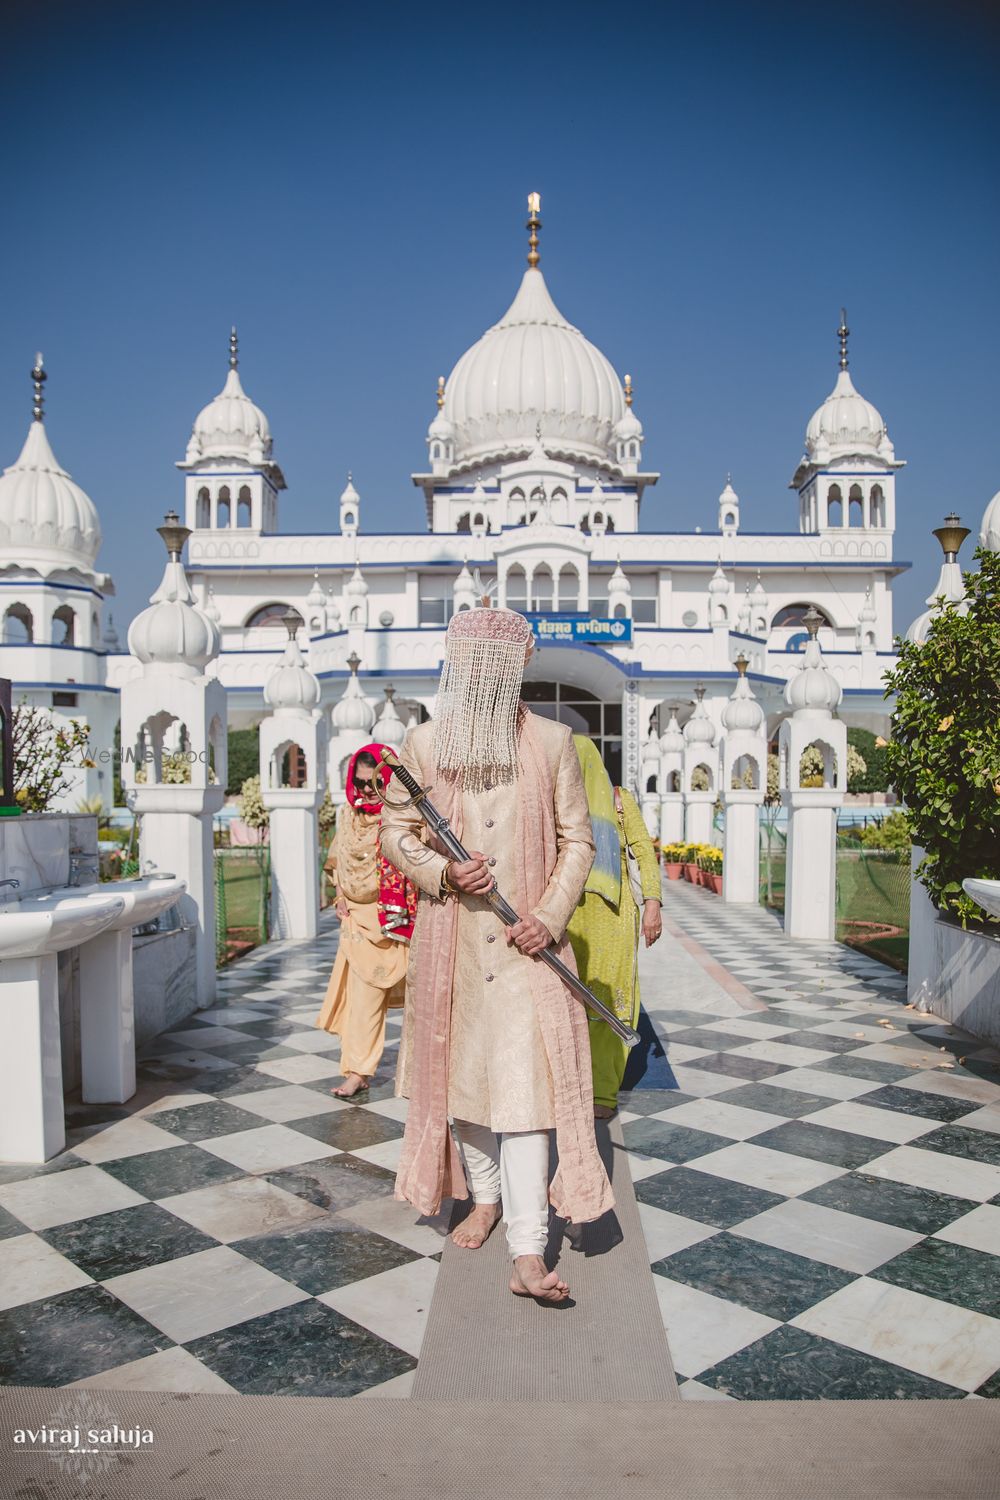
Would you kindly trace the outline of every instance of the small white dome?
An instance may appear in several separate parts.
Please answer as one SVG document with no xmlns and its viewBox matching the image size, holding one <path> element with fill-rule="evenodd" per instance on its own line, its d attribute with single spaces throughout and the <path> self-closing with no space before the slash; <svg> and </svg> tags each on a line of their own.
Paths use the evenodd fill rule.
<svg viewBox="0 0 1000 1500">
<path fill-rule="evenodd" d="M 799 670 L 793 674 L 786 684 L 784 697 L 787 705 L 792 711 L 803 711 L 829 713 L 839 705 L 843 696 L 843 689 L 826 665 L 817 638 L 811 637 L 806 645 Z"/>
<path fill-rule="evenodd" d="M 965 614 L 968 609 L 961 565 L 956 561 L 944 561 L 942 565 L 936 586 L 926 601 L 928 608 L 912 622 L 906 632 L 906 639 L 920 645 L 924 644 L 932 621 L 942 610 L 950 605 L 956 605 L 960 613 Z M 944 606 L 939 602 L 944 596 Z"/>
<path fill-rule="evenodd" d="M 264 686 L 265 701 L 275 710 L 290 709 L 312 711 L 319 702 L 321 691 L 319 681 L 306 665 L 296 638 L 291 635 L 286 646 L 282 662 L 273 669 Z"/>
<path fill-rule="evenodd" d="M 369 587 L 360 569 L 360 565 L 356 563 L 354 572 L 346 582 L 343 590 L 346 595 L 361 597 L 367 596 Z"/>
<path fill-rule="evenodd" d="M 660 747 L 655 727 L 651 726 L 646 740 L 642 748 L 641 759 L 644 764 L 659 763 Z"/>
<path fill-rule="evenodd" d="M 751 602 L 754 607 L 765 608 L 769 602 L 769 598 L 765 589 L 762 583 L 760 572 L 758 572 L 756 581 L 750 595 Z"/>
<path fill-rule="evenodd" d="M 990 551 L 1000 551 L 1000 491 L 998 491 L 985 510 L 979 539 L 982 546 Z"/>
<path fill-rule="evenodd" d="M 326 607 L 327 599 L 322 586 L 319 581 L 318 570 L 314 570 L 314 578 L 313 583 L 306 597 L 306 604 L 312 609 L 322 609 Z"/>
<path fill-rule="evenodd" d="M 864 601 L 859 612 L 859 621 L 866 622 L 876 621 L 877 617 L 877 612 L 871 594 L 871 587 L 867 587 Z"/>
<path fill-rule="evenodd" d="M 608 588 L 609 594 L 631 595 L 631 584 L 621 565 L 620 556 L 616 561 L 616 567 L 609 579 Z"/>
<path fill-rule="evenodd" d="M 721 597 L 728 595 L 730 591 L 730 585 L 722 566 L 720 560 L 708 586 L 709 595 Z"/>
<path fill-rule="evenodd" d="M 93 565 L 102 539 L 97 511 L 92 501 L 59 464 L 52 451 L 42 420 L 32 420 L 27 438 L 18 459 L 0 475 L 0 546 L 7 558 L 60 554 L 59 562 L 89 569 Z"/>
<path fill-rule="evenodd" d="M 208 618 L 217 624 L 221 621 L 221 613 L 215 600 L 213 584 L 209 584 L 208 593 L 208 597 L 203 611 Z"/>
<path fill-rule="evenodd" d="M 757 732 L 764 721 L 764 711 L 754 696 L 745 675 L 740 674 L 733 692 L 722 711 L 722 720 L 727 731 Z"/>
<path fill-rule="evenodd" d="M 739 498 L 732 486 L 731 481 L 728 477 L 727 482 L 719 497 L 720 508 L 729 504 L 738 506 L 739 502 Z"/>
<path fill-rule="evenodd" d="M 161 585 L 151 597 L 150 605 L 132 620 L 127 636 L 129 651 L 143 664 L 187 669 L 186 675 L 200 675 L 208 663 L 217 656 L 221 642 L 218 625 L 203 611 L 196 607 L 183 565 L 179 560 L 171 559 L 167 564 Z"/>
<path fill-rule="evenodd" d="M 455 433 L 454 423 L 445 416 L 443 411 L 440 409 L 428 428 L 428 440 L 452 441 Z"/>
<path fill-rule="evenodd" d="M 626 410 L 622 390 L 615 371 L 606 357 L 563 317 L 552 300 L 540 269 L 528 266 L 511 308 L 459 360 L 445 386 L 444 419 L 453 424 L 456 464 L 512 458 L 533 451 L 537 426 L 551 455 L 593 462 L 613 462 L 612 441 Z"/>
<path fill-rule="evenodd" d="M 627 405 L 624 414 L 615 427 L 616 438 L 620 441 L 627 441 L 634 438 L 640 440 L 643 436 L 643 430 L 642 425 L 631 407 Z"/>
<path fill-rule="evenodd" d="M 342 505 L 350 505 L 357 506 L 360 502 L 360 496 L 353 484 L 352 475 L 349 474 L 346 486 L 340 497 L 340 501 Z"/>
<path fill-rule="evenodd" d="M 382 742 L 398 750 L 405 734 L 405 728 L 391 699 L 387 696 L 380 714 L 375 722 L 374 731 L 379 737 Z"/>
<path fill-rule="evenodd" d="M 693 713 L 684 727 L 683 734 L 686 745 L 714 745 L 716 737 L 716 728 L 708 715 L 704 705 L 703 699 L 700 695 Z"/>
<path fill-rule="evenodd" d="M 360 731 L 367 734 L 372 728 L 375 721 L 375 711 L 373 705 L 363 694 L 357 676 L 352 673 L 341 697 L 332 710 L 332 721 L 336 731 Z"/>
<path fill-rule="evenodd" d="M 667 754 L 673 753 L 678 754 L 683 752 L 685 744 L 684 736 L 677 719 L 676 713 L 672 713 L 667 726 L 660 738 L 660 749 L 662 753 Z"/>
<path fill-rule="evenodd" d="M 814 463 L 828 463 L 832 458 L 848 454 L 864 453 L 891 460 L 895 457 L 893 446 L 889 440 L 884 420 L 878 410 L 855 390 L 848 369 L 840 369 L 834 389 L 812 416 L 807 427 L 805 443 L 806 457 Z"/>
</svg>

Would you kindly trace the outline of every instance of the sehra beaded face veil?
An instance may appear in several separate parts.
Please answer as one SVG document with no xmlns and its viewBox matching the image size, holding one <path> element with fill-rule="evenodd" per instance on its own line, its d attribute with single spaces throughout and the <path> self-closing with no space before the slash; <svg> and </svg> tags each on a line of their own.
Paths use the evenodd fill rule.
<svg viewBox="0 0 1000 1500">
<path fill-rule="evenodd" d="M 441 771 L 461 772 L 466 783 L 473 785 L 489 771 L 501 780 L 515 777 L 517 769 L 517 720 L 520 691 L 528 647 L 532 639 L 531 625 L 523 615 L 507 609 L 482 607 L 462 611 L 452 616 L 446 635 L 446 654 L 436 701 L 434 743 L 436 764 Z"/>
</svg>

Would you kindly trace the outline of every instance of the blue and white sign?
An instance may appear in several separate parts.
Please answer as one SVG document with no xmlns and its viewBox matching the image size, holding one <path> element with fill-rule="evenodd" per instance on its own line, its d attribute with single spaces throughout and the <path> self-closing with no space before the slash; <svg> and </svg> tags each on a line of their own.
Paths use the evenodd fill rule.
<svg viewBox="0 0 1000 1500">
<path fill-rule="evenodd" d="M 629 644 L 632 639 L 632 621 L 628 618 L 597 618 L 574 614 L 528 613 L 527 617 L 531 623 L 534 634 L 540 644 L 555 642 L 614 645 Z"/>
</svg>

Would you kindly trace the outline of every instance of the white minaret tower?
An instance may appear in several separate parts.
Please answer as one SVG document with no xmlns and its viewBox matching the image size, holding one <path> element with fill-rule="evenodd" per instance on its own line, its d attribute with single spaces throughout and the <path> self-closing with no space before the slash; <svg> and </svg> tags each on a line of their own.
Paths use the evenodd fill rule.
<svg viewBox="0 0 1000 1500">
<path fill-rule="evenodd" d="M 634 395 L 630 373 L 624 376 L 624 395 L 626 410 L 615 426 L 616 453 L 619 466 L 625 474 L 633 475 L 639 472 L 642 444 L 644 440 L 642 426 L 632 408 Z"/>
<path fill-rule="evenodd" d="M 295 637 L 300 615 L 290 608 L 283 617 L 289 636 L 281 663 L 273 669 L 264 687 L 264 697 L 272 711 L 261 723 L 259 747 L 262 801 L 268 807 L 272 889 L 271 937 L 305 939 L 315 937 L 318 927 L 319 900 L 317 812 L 326 786 L 327 727 L 319 703 L 321 692 L 319 681 L 306 665 Z M 297 759 L 302 773 L 297 785 L 283 784 L 282 772 L 287 756 L 290 767 Z"/>
<path fill-rule="evenodd" d="M 353 651 L 347 660 L 350 675 L 343 694 L 334 706 L 331 714 L 332 726 L 328 762 L 328 781 L 333 797 L 343 801 L 346 767 L 351 755 L 369 740 L 375 720 L 375 708 L 363 692 L 357 675 L 362 659 Z"/>
<path fill-rule="evenodd" d="M 731 479 L 731 474 L 727 474 L 727 478 L 725 486 L 719 497 L 719 517 L 718 521 L 719 531 L 727 538 L 733 538 L 738 534 L 740 522 L 739 498 L 732 486 Z"/>
<path fill-rule="evenodd" d="M 184 460 L 176 465 L 185 475 L 185 518 L 189 530 L 277 531 L 277 494 L 286 487 L 284 475 L 272 456 L 273 443 L 266 415 L 247 397 L 240 379 L 237 329 L 233 327 L 230 338 L 228 375 L 222 391 L 197 415 Z"/>
<path fill-rule="evenodd" d="M 804 619 L 809 635 L 800 669 L 786 682 L 785 701 L 792 713 L 779 726 L 780 795 L 787 812 L 785 931 L 789 937 L 832 942 L 835 936 L 837 811 L 843 803 L 847 780 L 847 729 L 842 721 L 833 717 L 844 690 L 826 666 L 817 637 L 821 617 L 811 606 Z M 823 764 L 823 785 L 806 787 L 801 785 L 800 765 L 803 752 L 812 746 L 819 750 Z"/>
<path fill-rule="evenodd" d="M 676 716 L 676 706 L 671 705 L 670 717 L 666 728 L 660 738 L 660 775 L 661 809 L 660 832 L 661 846 L 684 841 L 683 759 L 685 746 L 685 740 Z"/>
<path fill-rule="evenodd" d="M 349 471 L 346 486 L 340 497 L 340 529 L 342 534 L 349 537 L 356 536 L 359 528 L 360 520 L 360 496 L 353 484 L 352 475 Z"/>
<path fill-rule="evenodd" d="M 943 526 L 932 532 L 941 545 L 944 556 L 936 586 L 925 602 L 929 607 L 910 625 L 905 638 L 918 644 L 923 644 L 932 621 L 939 612 L 950 605 L 957 605 L 961 609 L 965 594 L 964 580 L 958 556 L 962 544 L 969 533 L 969 529 L 961 526 L 959 515 L 951 513 L 945 519 Z"/>
<path fill-rule="evenodd" d="M 753 695 L 746 677 L 748 659 L 741 653 L 735 663 L 739 675 L 733 692 L 722 712 L 724 731 L 722 745 L 722 798 L 725 809 L 723 874 L 723 897 L 727 902 L 757 904 L 759 897 L 759 809 L 765 797 L 767 774 L 767 742 L 764 711 Z"/>
<path fill-rule="evenodd" d="M 186 881 L 186 893 L 178 902 L 178 910 L 195 928 L 195 988 L 199 1007 L 211 1006 L 216 996 L 216 953 L 213 818 L 223 805 L 227 775 L 227 693 L 219 679 L 207 676 L 206 669 L 219 653 L 221 637 L 217 623 L 197 606 L 180 557 L 190 531 L 171 510 L 158 531 L 169 551 L 164 576 L 148 607 L 133 620 L 128 633 L 129 650 L 142 669 L 121 687 L 122 778 L 129 806 L 141 816 L 140 853 L 142 874 L 166 870 Z M 166 782 L 163 761 L 183 725 L 192 751 L 188 783 Z M 141 757 L 146 780 L 136 780 L 137 760 Z"/>
<path fill-rule="evenodd" d="M 718 754 L 716 746 L 716 729 L 704 706 L 705 688 L 701 686 L 695 689 L 696 706 L 683 731 L 685 744 L 684 759 L 684 792 L 686 808 L 685 837 L 691 843 L 708 843 L 712 841 L 713 816 L 718 774 Z M 695 785 L 696 781 L 707 780 L 707 786 Z"/>
</svg>

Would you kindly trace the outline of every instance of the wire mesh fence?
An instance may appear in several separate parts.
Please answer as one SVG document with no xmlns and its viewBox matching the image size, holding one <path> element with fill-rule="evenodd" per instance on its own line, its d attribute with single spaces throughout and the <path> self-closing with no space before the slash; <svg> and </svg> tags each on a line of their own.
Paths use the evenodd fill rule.
<svg viewBox="0 0 1000 1500">
<path fill-rule="evenodd" d="M 221 966 L 267 940 L 270 927 L 270 845 L 262 845 L 215 850 L 216 926 L 217 965 Z"/>
<path fill-rule="evenodd" d="M 838 847 L 836 858 L 836 938 L 903 972 L 907 969 L 909 937 L 910 863 L 909 851 Z M 779 830 L 772 830 L 769 845 L 766 840 L 761 859 L 760 899 L 762 904 L 784 912 L 786 860 L 785 838 Z"/>
</svg>

